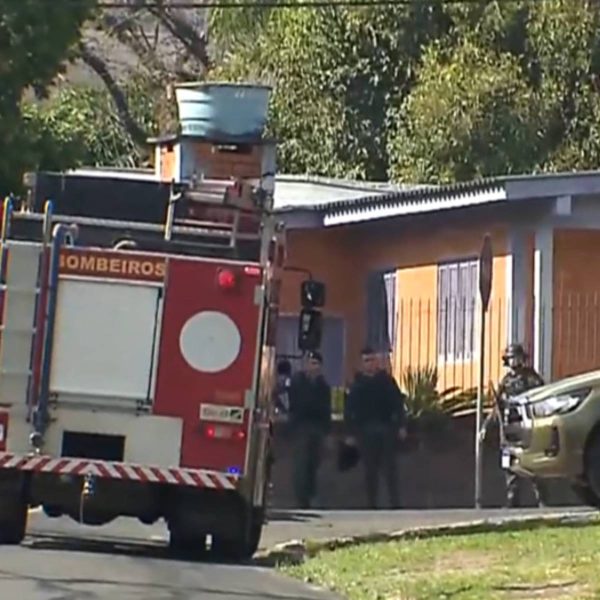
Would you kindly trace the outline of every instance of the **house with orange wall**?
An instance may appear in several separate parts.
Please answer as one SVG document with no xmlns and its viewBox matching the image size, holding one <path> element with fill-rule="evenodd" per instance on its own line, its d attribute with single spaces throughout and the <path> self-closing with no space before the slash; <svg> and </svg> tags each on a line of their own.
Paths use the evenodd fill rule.
<svg viewBox="0 0 600 600">
<path fill-rule="evenodd" d="M 436 366 L 441 387 L 473 387 L 477 380 L 480 351 L 480 319 L 478 292 L 478 256 L 485 233 L 491 234 L 494 258 L 491 301 L 486 317 L 485 376 L 493 384 L 502 376 L 501 352 L 509 342 L 522 342 L 529 351 L 534 365 L 548 380 L 600 367 L 600 171 L 498 178 L 453 185 L 361 193 L 353 198 L 289 205 L 282 198 L 277 205 L 287 226 L 288 264 L 305 269 L 328 285 L 323 345 L 330 375 L 338 385 L 346 382 L 358 361 L 361 345 L 369 342 L 391 350 L 393 372 L 400 378 L 408 367 Z M 291 270 L 284 278 L 279 353 L 293 352 L 293 324 L 299 310 L 298 281 L 302 274 Z M 381 314 L 385 314 L 386 335 L 381 335 Z"/>
<path fill-rule="evenodd" d="M 548 380 L 600 367 L 600 280 L 597 274 L 600 236 L 600 171 L 564 174 L 513 176 L 442 186 L 409 186 L 341 181 L 317 177 L 276 175 L 275 180 L 275 208 L 287 230 L 288 271 L 284 275 L 278 330 L 278 354 L 297 361 L 298 285 L 307 272 L 328 285 L 322 346 L 327 374 L 333 385 L 342 385 L 349 381 L 365 342 L 390 355 L 393 372 L 400 380 L 408 368 L 435 367 L 441 388 L 474 386 L 478 376 L 480 327 L 478 296 L 478 256 L 485 233 L 491 234 L 494 257 L 491 301 L 485 320 L 486 336 L 484 359 L 486 380 L 494 384 L 502 375 L 501 352 L 510 341 L 524 343 L 536 367 Z M 155 148 L 155 167 L 144 171 L 104 172 L 103 177 L 134 179 L 167 189 L 170 180 L 186 180 L 199 173 L 207 177 L 259 178 L 274 170 L 268 139 L 262 144 L 232 149 L 189 137 L 169 136 L 151 141 Z M 72 175 L 98 177 L 100 170 L 83 169 Z"/>
</svg>

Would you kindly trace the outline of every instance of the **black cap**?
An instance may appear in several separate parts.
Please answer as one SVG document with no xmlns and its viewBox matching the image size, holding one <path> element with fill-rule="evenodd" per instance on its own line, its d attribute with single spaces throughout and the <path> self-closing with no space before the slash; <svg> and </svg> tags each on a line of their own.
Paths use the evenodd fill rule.
<svg viewBox="0 0 600 600">
<path fill-rule="evenodd" d="M 507 358 L 518 357 L 527 358 L 527 354 L 525 350 L 522 345 L 517 343 L 514 343 L 509 345 L 506 349 L 504 353 L 504 357 Z"/>
</svg>

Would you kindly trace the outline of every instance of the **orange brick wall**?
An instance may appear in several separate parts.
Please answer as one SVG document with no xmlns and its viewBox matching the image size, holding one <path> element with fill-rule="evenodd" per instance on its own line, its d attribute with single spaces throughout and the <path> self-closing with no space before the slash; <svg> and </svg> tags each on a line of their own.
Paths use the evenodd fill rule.
<svg viewBox="0 0 600 600">
<path fill-rule="evenodd" d="M 262 169 L 263 146 L 240 147 L 234 150 L 230 149 L 222 149 L 211 143 L 186 141 L 181 148 L 181 152 L 191 152 L 193 156 L 193 163 L 197 166 L 198 172 L 204 173 L 204 177 L 218 179 L 243 178 L 260 178 Z M 175 153 L 173 144 L 162 144 L 160 148 L 160 167 L 161 181 L 171 181 L 175 176 Z"/>
<path fill-rule="evenodd" d="M 350 376 L 355 365 L 362 341 L 360 329 L 356 324 L 362 316 L 360 311 L 363 283 L 360 276 L 355 273 L 355 255 L 357 238 L 351 229 L 342 228 L 333 230 L 313 230 L 293 231 L 287 232 L 287 265 L 310 269 L 314 278 L 327 284 L 326 306 L 323 311 L 325 315 L 344 318 L 346 326 L 346 347 L 342 349 L 346 360 L 345 365 L 346 376 Z M 282 291 L 281 314 L 297 314 L 300 309 L 300 284 L 307 274 L 290 271 L 286 271 L 283 278 Z"/>
<path fill-rule="evenodd" d="M 406 247 L 396 247 L 396 260 L 398 267 L 398 285 L 397 294 L 399 306 L 397 338 L 398 342 L 394 355 L 394 372 L 399 379 L 408 367 L 437 365 L 441 388 L 455 387 L 468 388 L 475 386 L 478 378 L 478 360 L 442 363 L 438 359 L 437 336 L 437 264 L 441 262 L 468 259 L 478 256 L 482 240 L 482 234 L 473 230 L 445 230 L 443 235 L 407 239 L 403 236 Z M 506 253 L 506 232 L 499 228 L 492 233 L 495 256 L 491 303 L 486 321 L 486 380 L 497 381 L 502 374 L 500 357 L 507 340 Z M 479 314 L 475 313 L 475 350 L 479 345 Z M 384 259 L 389 264 L 391 256 Z M 379 249 L 385 254 L 390 250 Z"/>
<path fill-rule="evenodd" d="M 525 282 L 527 300 L 524 315 L 518 314 L 518 319 L 525 319 L 525 336 L 522 341 L 531 356 L 533 345 L 534 300 L 534 264 L 535 242 L 535 236 L 533 232 L 529 232 L 527 236 L 525 248 L 526 256 L 526 268 L 527 278 Z"/>
<path fill-rule="evenodd" d="M 360 349 L 365 340 L 366 279 L 369 272 L 376 269 L 398 268 L 398 344 L 394 354 L 394 371 L 397 376 L 406 368 L 409 355 L 411 364 L 425 364 L 436 359 L 437 321 L 437 263 L 441 261 L 458 260 L 476 256 L 481 248 L 482 234 L 480 228 L 445 230 L 441 232 L 429 231 L 427 235 L 418 232 L 396 231 L 390 228 L 380 229 L 371 225 L 288 232 L 288 264 L 310 268 L 315 276 L 328 284 L 327 313 L 345 317 L 347 326 L 346 371 L 349 376 L 358 361 Z M 492 231 L 495 256 L 491 310 L 488 316 L 488 345 L 487 376 L 495 381 L 501 376 L 500 353 L 506 342 L 507 319 L 506 288 L 506 232 L 502 227 Z M 452 383 L 468 387 L 476 381 L 477 365 L 470 363 L 447 366 L 439 376 L 447 388 Z M 284 279 L 283 312 L 294 313 L 298 311 L 298 285 L 301 280 L 301 275 L 287 272 Z M 421 315 L 417 316 L 418 305 Z"/>
<path fill-rule="evenodd" d="M 175 153 L 173 145 L 166 145 L 168 144 L 160 146 L 160 177 L 161 181 L 171 181 L 177 178 L 175 171 Z"/>
<path fill-rule="evenodd" d="M 246 149 L 250 151 L 223 151 L 213 144 L 197 142 L 193 144 L 192 150 L 194 155 L 194 160 L 200 170 L 204 171 L 206 178 L 227 179 L 232 177 L 247 178 L 257 178 L 261 177 L 263 146 L 253 146 Z"/>
<path fill-rule="evenodd" d="M 553 377 L 558 378 L 600 368 L 600 263 L 598 259 L 600 246 L 600 232 L 591 230 L 573 230 L 564 229 L 555 231 L 554 238 L 553 359 Z"/>
</svg>

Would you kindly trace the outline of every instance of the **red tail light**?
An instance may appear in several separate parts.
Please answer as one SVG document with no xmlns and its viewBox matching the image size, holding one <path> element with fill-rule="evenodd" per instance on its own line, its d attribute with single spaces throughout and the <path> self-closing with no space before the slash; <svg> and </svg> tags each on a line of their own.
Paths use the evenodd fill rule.
<svg viewBox="0 0 600 600">
<path fill-rule="evenodd" d="M 246 434 L 244 430 L 227 426 L 209 425 L 204 428 L 204 435 L 210 439 L 233 440 L 242 441 L 246 439 Z"/>
<path fill-rule="evenodd" d="M 247 266 L 245 267 L 244 268 L 244 273 L 249 276 L 254 277 L 260 277 L 262 272 L 260 267 L 251 266 Z"/>
<path fill-rule="evenodd" d="M 217 283 L 220 288 L 224 290 L 231 290 L 235 288 L 237 284 L 237 280 L 236 276 L 234 272 L 228 269 L 221 269 L 217 274 Z"/>
<path fill-rule="evenodd" d="M 0 412 L 0 451 L 5 451 L 7 446 L 8 426 L 9 416 L 7 412 Z"/>
</svg>

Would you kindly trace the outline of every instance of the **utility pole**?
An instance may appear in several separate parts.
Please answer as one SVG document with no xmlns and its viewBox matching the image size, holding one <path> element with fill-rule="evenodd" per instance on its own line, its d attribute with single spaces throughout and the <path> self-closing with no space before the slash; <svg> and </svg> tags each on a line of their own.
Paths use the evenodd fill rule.
<svg viewBox="0 0 600 600">
<path fill-rule="evenodd" d="M 475 507 L 480 510 L 482 502 L 482 492 L 483 458 L 482 454 L 483 448 L 482 431 L 485 376 L 485 361 L 486 355 L 485 351 L 486 335 L 486 315 L 488 311 L 492 285 L 493 261 L 493 253 L 490 234 L 485 234 L 479 260 L 480 321 L 479 371 L 478 383 L 475 433 Z"/>
</svg>

